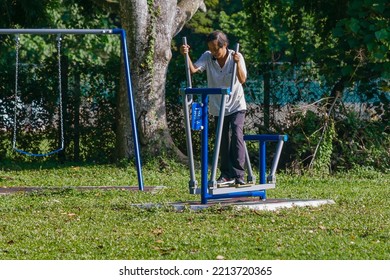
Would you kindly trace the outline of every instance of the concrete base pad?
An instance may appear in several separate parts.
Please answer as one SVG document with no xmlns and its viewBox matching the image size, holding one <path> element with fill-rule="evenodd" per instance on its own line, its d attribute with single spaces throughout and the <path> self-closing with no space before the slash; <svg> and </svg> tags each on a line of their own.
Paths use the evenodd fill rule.
<svg viewBox="0 0 390 280">
<path fill-rule="evenodd" d="M 189 209 L 195 211 L 206 209 L 210 207 L 217 207 L 226 208 L 233 207 L 237 209 L 244 209 L 261 210 L 274 211 L 282 208 L 303 207 L 308 206 L 312 207 L 316 207 L 327 204 L 335 204 L 334 200 L 322 199 L 311 200 L 289 199 L 275 199 L 259 200 L 259 198 L 247 198 L 243 198 L 223 199 L 213 200 L 209 200 L 207 204 L 202 204 L 199 202 L 192 201 L 172 203 L 168 203 L 168 205 L 172 206 L 174 210 L 181 211 L 185 209 Z M 131 204 L 136 207 L 147 208 L 160 207 L 163 205 L 156 203 L 148 203 L 144 204 Z"/>
<path fill-rule="evenodd" d="M 218 199 L 208 200 L 208 204 L 201 204 L 200 201 L 192 201 L 168 203 L 175 211 L 182 211 L 185 209 L 189 209 L 195 211 L 206 209 L 210 207 L 215 207 L 226 208 L 233 207 L 237 209 L 242 209 L 263 210 L 274 211 L 282 208 L 301 207 L 309 206 L 312 207 L 316 207 L 327 204 L 335 204 L 334 200 L 322 199 L 311 200 L 293 199 L 273 199 L 261 200 L 256 197 L 239 197 L 241 198 Z M 85 190 L 97 190 L 95 189 L 105 190 L 139 191 L 139 188 L 134 186 L 82 186 L 78 187 L 0 187 L 0 195 L 13 194 L 11 193 L 26 192 L 53 191 L 58 191 L 66 189 Z M 158 203 L 144 203 L 142 204 L 131 204 L 131 206 L 145 208 L 162 207 L 162 204 Z M 164 188 L 164 186 L 146 186 L 143 191 L 147 192 L 156 193 Z"/>
</svg>

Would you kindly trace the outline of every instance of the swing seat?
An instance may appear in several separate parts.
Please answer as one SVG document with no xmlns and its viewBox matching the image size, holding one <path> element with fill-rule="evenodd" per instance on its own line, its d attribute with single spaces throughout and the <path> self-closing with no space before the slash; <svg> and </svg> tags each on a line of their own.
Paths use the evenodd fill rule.
<svg viewBox="0 0 390 280">
<path fill-rule="evenodd" d="M 38 157 L 44 157 L 52 155 L 57 153 L 63 150 L 64 148 L 65 147 L 60 147 L 59 149 L 51 151 L 52 152 L 37 154 L 39 153 L 33 153 L 18 149 L 14 147 L 13 149 L 14 151 L 27 156 Z"/>
</svg>

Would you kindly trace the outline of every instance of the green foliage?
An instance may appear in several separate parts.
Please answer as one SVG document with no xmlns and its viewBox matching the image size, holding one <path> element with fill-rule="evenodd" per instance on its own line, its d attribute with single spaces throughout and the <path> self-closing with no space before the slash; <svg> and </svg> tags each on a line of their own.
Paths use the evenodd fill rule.
<svg viewBox="0 0 390 280">
<path fill-rule="evenodd" d="M 250 58 L 257 64 L 267 62 L 289 61 L 295 63 L 303 63 L 309 61 L 313 58 L 315 48 L 318 48 L 322 42 L 319 34 L 315 30 L 323 28 L 323 23 L 307 8 L 298 1 L 291 1 L 282 0 L 278 1 L 243 1 L 246 12 L 248 16 L 247 21 L 247 28 L 251 36 L 250 38 L 253 45 L 253 57 Z"/>
<path fill-rule="evenodd" d="M 308 111 L 304 114 L 300 113 L 292 114 L 290 122 L 292 123 L 292 127 L 284 132 L 289 135 L 289 139 L 286 153 L 288 153 L 291 163 L 294 168 L 303 169 L 302 166 L 308 166 L 312 158 L 314 151 L 315 146 L 318 142 L 320 133 L 319 129 L 321 126 L 321 120 L 318 115 L 311 111 Z"/>
<path fill-rule="evenodd" d="M 340 113 L 338 110 L 329 118 L 323 118 L 324 115 L 310 109 L 303 110 L 298 105 L 289 107 L 291 112 L 284 120 L 285 124 L 273 124 L 275 131 L 289 135 L 289 139 L 284 148 L 280 166 L 282 167 L 286 166 L 289 170 L 300 174 L 305 170 L 310 170 L 321 174 L 334 173 L 341 170 L 349 170 L 359 166 L 370 167 L 387 173 L 390 169 L 389 158 L 390 144 L 389 126 L 385 124 L 386 117 L 378 118 L 374 110 L 363 103 L 360 109 L 353 107 L 340 107 L 344 109 Z M 369 110 L 373 115 L 367 116 Z"/>
<path fill-rule="evenodd" d="M 331 167 L 331 163 L 332 155 L 334 150 L 333 143 L 335 139 L 335 127 L 333 119 L 328 119 L 323 127 L 322 136 L 317 144 L 318 146 L 318 153 L 316 156 L 314 163 L 314 168 L 321 173 L 325 174 L 329 173 Z"/>
<path fill-rule="evenodd" d="M 376 1 L 328 1 L 324 3 L 308 1 L 265 1 L 244 1 L 244 6 L 248 15 L 249 29 L 252 33 L 253 44 L 255 45 L 255 53 L 261 55 L 252 58 L 256 61 L 288 61 L 294 63 L 303 63 L 313 60 L 330 83 L 334 83 L 342 77 L 347 77 L 348 82 L 374 79 L 380 77 L 388 77 L 389 61 L 389 7 L 386 0 Z"/>
<path fill-rule="evenodd" d="M 357 166 L 371 166 L 384 172 L 388 171 L 390 168 L 390 142 L 389 127 L 380 122 L 375 120 L 368 122 L 363 122 L 358 114 L 353 111 L 349 111 L 344 119 L 340 120 L 336 128 L 337 130 L 336 144 L 334 153 L 341 156 L 334 156 L 333 160 L 336 168 L 341 169 L 351 169 Z"/>
<path fill-rule="evenodd" d="M 25 26 L 36 27 L 46 23 L 47 19 L 50 15 L 46 11 L 46 7 L 49 3 L 54 1 L 49 0 L 35 1 L 21 0 L 17 1 L 11 0 L 2 0 L 0 3 L 0 26 L 7 27 Z"/>
<path fill-rule="evenodd" d="M 217 13 L 216 9 L 218 9 L 220 0 L 205 0 L 205 4 L 207 8 L 207 12 L 206 13 L 198 11 L 191 19 L 187 24 L 186 22 L 186 27 L 181 33 L 185 33 L 187 28 L 188 29 L 192 31 L 192 33 L 197 34 L 207 34 L 214 30 L 213 26 L 215 26 L 215 21 L 217 18 Z"/>
<path fill-rule="evenodd" d="M 390 12 L 390 8 L 386 0 L 374 1 L 358 1 L 354 0 L 349 2 L 346 17 L 339 21 L 333 30 L 333 35 L 338 39 L 338 43 L 337 47 L 340 51 L 340 55 L 349 68 L 343 71 L 345 74 L 359 80 L 364 79 L 367 75 L 371 76 L 389 78 L 390 74 L 389 69 L 390 59 L 389 55 L 390 43 L 390 21 L 389 16 Z"/>
<path fill-rule="evenodd" d="M 334 120 L 327 118 L 324 120 L 316 113 L 310 110 L 303 113 L 292 114 L 290 121 L 294 124 L 284 132 L 291 136 L 288 144 L 289 148 L 285 152 L 289 154 L 291 164 L 290 168 L 301 171 L 306 169 L 317 174 L 329 174 L 333 169 L 332 161 L 338 157 L 334 153 L 334 144 L 336 136 L 335 129 Z"/>
</svg>

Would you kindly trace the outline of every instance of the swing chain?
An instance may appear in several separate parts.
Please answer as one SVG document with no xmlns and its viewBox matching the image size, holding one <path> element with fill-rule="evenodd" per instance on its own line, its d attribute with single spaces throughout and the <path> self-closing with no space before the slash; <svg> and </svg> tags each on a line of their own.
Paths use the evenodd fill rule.
<svg viewBox="0 0 390 280">
<path fill-rule="evenodd" d="M 19 54 L 20 44 L 20 40 L 18 35 L 17 34 L 15 38 L 16 44 L 16 60 L 15 64 L 16 64 L 15 82 L 14 101 L 14 116 L 13 135 L 13 149 L 17 148 L 16 147 L 17 126 L 17 115 L 18 95 L 18 88 L 19 68 Z"/>
<path fill-rule="evenodd" d="M 59 111 L 60 125 L 61 145 L 61 149 L 65 148 L 64 147 L 64 133 L 63 114 L 62 94 L 62 84 L 61 57 L 61 40 L 62 42 L 61 34 L 58 34 L 57 36 L 57 40 L 58 60 L 58 76 L 59 100 L 59 107 L 60 113 Z"/>
</svg>

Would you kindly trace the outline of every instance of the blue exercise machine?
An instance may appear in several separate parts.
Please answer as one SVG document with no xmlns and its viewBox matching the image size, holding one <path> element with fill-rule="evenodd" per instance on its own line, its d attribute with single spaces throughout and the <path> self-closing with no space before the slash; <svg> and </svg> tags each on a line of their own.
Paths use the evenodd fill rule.
<svg viewBox="0 0 390 280">
<path fill-rule="evenodd" d="M 190 173 L 189 190 L 190 194 L 201 194 L 201 204 L 207 204 L 208 200 L 213 199 L 218 199 L 242 197 L 259 197 L 264 200 L 266 199 L 266 190 L 275 188 L 276 180 L 276 170 L 280 157 L 284 142 L 288 139 L 287 135 L 244 135 L 244 141 L 258 141 L 259 145 L 259 183 L 256 184 L 251 165 L 248 153 L 246 149 L 246 164 L 248 171 L 247 180 L 248 184 L 243 186 L 228 186 L 220 187 L 216 181 L 216 175 L 222 131 L 226 104 L 226 100 L 234 84 L 236 77 L 236 64 L 234 67 L 232 75 L 230 88 L 193 88 L 189 66 L 189 57 L 187 53 L 185 60 L 187 83 L 187 87 L 179 89 L 183 99 L 183 108 L 184 112 L 187 149 L 188 160 Z M 208 142 L 208 96 L 215 94 L 222 95 L 220 106 L 220 112 L 217 125 L 216 137 L 214 146 L 213 159 L 209 180 L 208 153 L 209 155 Z M 201 185 L 199 190 L 195 174 L 191 130 L 201 130 Z M 266 142 L 277 142 L 277 146 L 272 165 L 269 175 L 266 177 Z M 201 96 L 201 102 L 199 103 L 193 101 L 193 95 Z M 186 37 L 183 37 L 183 45 L 187 44 Z M 237 53 L 240 45 L 237 44 L 235 50 Z M 192 112 L 190 122 L 190 107 Z"/>
</svg>

